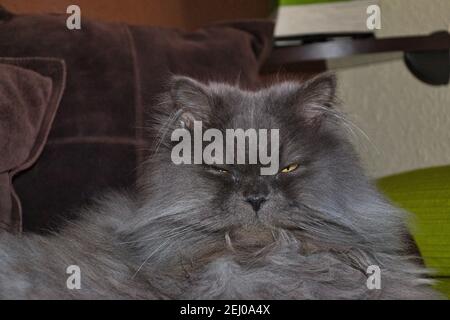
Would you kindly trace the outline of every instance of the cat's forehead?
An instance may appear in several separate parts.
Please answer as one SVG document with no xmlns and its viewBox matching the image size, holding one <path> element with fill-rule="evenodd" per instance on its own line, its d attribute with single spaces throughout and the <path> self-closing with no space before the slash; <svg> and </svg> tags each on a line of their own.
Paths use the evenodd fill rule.
<svg viewBox="0 0 450 320">
<path fill-rule="evenodd" d="M 221 86 L 213 89 L 216 100 L 212 112 L 216 115 L 220 116 L 224 121 L 223 125 L 228 126 L 227 128 L 236 128 L 248 129 L 252 128 L 259 129 L 263 128 L 268 129 L 279 128 L 281 124 L 282 113 L 287 111 L 288 107 L 281 98 L 271 92 L 269 89 L 256 91 L 247 91 L 238 89 L 233 87 Z"/>
<path fill-rule="evenodd" d="M 294 103 L 293 93 L 298 92 L 299 88 L 298 84 L 288 82 L 284 82 L 258 91 L 248 91 L 229 86 L 220 86 L 213 89 L 214 95 L 216 96 L 215 103 L 212 109 L 213 118 L 223 120 L 212 124 L 213 127 L 223 131 L 227 129 L 241 129 L 245 130 L 250 129 L 268 129 L 267 135 L 271 129 L 277 129 L 279 133 L 280 156 L 288 158 L 292 158 L 297 155 L 305 141 L 308 129 L 302 125 L 298 115 L 293 107 Z"/>
</svg>

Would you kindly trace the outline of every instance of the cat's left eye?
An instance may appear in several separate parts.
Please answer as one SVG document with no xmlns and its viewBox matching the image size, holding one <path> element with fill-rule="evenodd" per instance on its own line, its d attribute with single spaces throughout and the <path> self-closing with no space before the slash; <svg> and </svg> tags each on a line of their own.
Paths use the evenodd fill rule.
<svg viewBox="0 0 450 320">
<path fill-rule="evenodd" d="M 297 169 L 300 166 L 296 163 L 292 163 L 294 164 L 291 164 L 281 170 L 282 173 L 289 173 Z"/>
<path fill-rule="evenodd" d="M 210 166 L 210 168 L 219 173 L 228 173 L 229 171 L 221 167 L 215 166 Z"/>
</svg>

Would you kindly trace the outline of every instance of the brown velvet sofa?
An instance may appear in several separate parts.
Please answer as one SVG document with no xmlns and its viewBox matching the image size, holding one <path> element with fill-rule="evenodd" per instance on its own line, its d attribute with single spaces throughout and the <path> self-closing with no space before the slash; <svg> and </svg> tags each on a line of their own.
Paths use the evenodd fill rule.
<svg viewBox="0 0 450 320">
<path fill-rule="evenodd" d="M 273 24 L 267 21 L 253 21 L 217 24 L 191 32 L 183 32 L 178 30 L 98 22 L 82 19 L 82 30 L 67 30 L 65 15 L 16 15 L 0 7 L 0 188 L 0 189 L 0 228 L 18 232 L 23 231 L 44 232 L 58 228 L 63 220 L 73 218 L 77 208 L 88 204 L 91 198 L 109 188 L 132 188 L 140 170 L 139 164 L 145 156 L 145 145 L 150 142 L 145 135 L 146 119 L 171 74 L 184 74 L 201 80 L 236 81 L 250 87 L 258 84 L 260 67 L 271 50 Z"/>
</svg>

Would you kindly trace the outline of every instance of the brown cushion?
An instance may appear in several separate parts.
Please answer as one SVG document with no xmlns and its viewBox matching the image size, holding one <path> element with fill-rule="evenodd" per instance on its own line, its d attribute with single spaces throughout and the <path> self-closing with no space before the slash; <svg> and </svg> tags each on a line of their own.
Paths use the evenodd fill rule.
<svg viewBox="0 0 450 320">
<path fill-rule="evenodd" d="M 89 199 L 108 188 L 132 188 L 141 168 L 140 164 L 145 156 L 146 142 L 144 134 L 147 116 L 160 93 L 164 91 L 168 78 L 172 74 L 183 74 L 202 80 L 210 79 L 241 83 L 246 86 L 257 85 L 259 68 L 271 49 L 273 24 L 267 21 L 255 21 L 215 25 L 191 32 L 163 28 L 100 23 L 83 18 L 81 30 L 68 30 L 65 26 L 66 15 L 34 15 L 26 16 L 9 14 L 7 19 L 0 23 L 0 51 L 2 55 L 20 57 L 33 56 L 56 57 L 65 60 L 67 71 L 67 85 L 45 149 L 36 164 L 25 173 L 15 178 L 14 185 L 22 201 L 24 231 L 40 231 L 58 226 L 59 218 L 71 218 L 78 207 L 89 203 Z"/>
<path fill-rule="evenodd" d="M 62 61 L 55 59 L 29 58 L 19 59 L 12 59 L 0 58 L 0 228 L 16 231 L 20 231 L 21 225 L 21 209 L 20 204 L 11 182 L 15 175 L 29 167 L 36 161 L 46 142 L 48 133 L 55 115 L 64 86 L 64 65 Z"/>
</svg>

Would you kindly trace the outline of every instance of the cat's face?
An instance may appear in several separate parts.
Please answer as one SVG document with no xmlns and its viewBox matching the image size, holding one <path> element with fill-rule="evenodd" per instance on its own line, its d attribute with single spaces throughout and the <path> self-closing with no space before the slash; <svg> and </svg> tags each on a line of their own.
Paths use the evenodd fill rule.
<svg viewBox="0 0 450 320">
<path fill-rule="evenodd" d="M 298 228 L 306 217 L 302 212 L 316 203 L 325 202 L 333 194 L 339 193 L 340 182 L 350 171 L 354 159 L 350 148 L 339 132 L 339 125 L 332 106 L 334 101 L 335 81 L 331 75 L 324 75 L 303 83 L 285 82 L 257 92 L 242 91 L 234 87 L 214 84 L 206 86 L 187 78 L 176 78 L 173 83 L 170 99 L 174 111 L 163 122 L 167 126 L 158 127 L 158 133 L 165 132 L 162 145 L 158 150 L 152 165 L 152 184 L 158 186 L 156 193 L 169 197 L 172 203 L 186 208 L 186 212 L 173 218 L 181 224 L 195 225 L 219 232 L 224 231 L 247 236 L 250 230 L 270 230 L 278 228 Z M 224 133 L 228 129 L 279 129 L 279 165 L 274 175 L 261 175 L 261 167 L 268 167 L 259 162 L 255 164 L 174 164 L 171 160 L 171 149 L 175 145 L 169 139 L 172 130 L 183 127 L 193 134 L 193 120 L 202 121 L 203 131 L 212 128 Z M 247 143 L 246 156 L 249 151 Z"/>
</svg>

